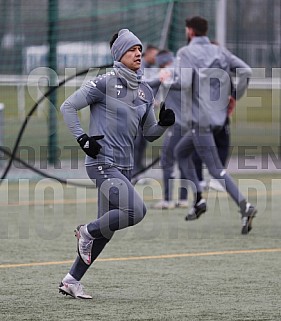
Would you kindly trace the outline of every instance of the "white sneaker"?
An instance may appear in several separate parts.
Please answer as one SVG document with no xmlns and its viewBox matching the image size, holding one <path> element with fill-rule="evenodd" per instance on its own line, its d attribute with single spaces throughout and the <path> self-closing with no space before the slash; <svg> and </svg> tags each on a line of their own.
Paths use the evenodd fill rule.
<svg viewBox="0 0 281 321">
<path fill-rule="evenodd" d="M 226 191 L 225 189 L 220 183 L 217 179 L 211 179 L 209 184 L 209 188 L 216 190 L 220 192 L 224 192 Z"/>
<path fill-rule="evenodd" d="M 180 200 L 176 203 L 176 207 L 179 208 L 188 208 L 188 200 Z"/>
<path fill-rule="evenodd" d="M 80 282 L 79 282 L 72 284 L 64 282 L 61 282 L 59 286 L 59 293 L 61 293 L 64 295 L 69 295 L 73 297 L 73 298 L 86 299 L 92 299 L 92 296 L 85 294 L 83 287 Z"/>
<path fill-rule="evenodd" d="M 173 201 L 168 201 L 162 200 L 160 201 L 154 205 L 153 206 L 154 209 L 174 209 L 175 207 L 175 202 Z"/>
<path fill-rule="evenodd" d="M 93 239 L 88 236 L 85 231 L 86 225 L 79 225 L 75 230 L 75 235 L 77 239 L 77 250 L 78 254 L 85 264 L 90 265 L 91 263 L 91 255 L 93 243 Z"/>
</svg>

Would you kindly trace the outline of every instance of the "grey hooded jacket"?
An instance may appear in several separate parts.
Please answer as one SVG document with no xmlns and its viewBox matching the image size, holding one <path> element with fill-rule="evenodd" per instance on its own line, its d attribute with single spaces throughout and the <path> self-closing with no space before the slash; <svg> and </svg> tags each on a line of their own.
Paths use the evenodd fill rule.
<svg viewBox="0 0 281 321">
<path fill-rule="evenodd" d="M 177 54 L 177 76 L 173 86 L 179 86 L 187 94 L 183 96 L 187 105 L 192 106 L 188 111 L 188 116 L 189 121 L 201 127 L 210 127 L 223 126 L 227 116 L 227 110 L 230 94 L 237 100 L 241 98 L 247 88 L 252 72 L 250 67 L 240 59 L 224 48 L 210 42 L 209 38 L 205 36 L 194 37 L 188 45 L 181 48 Z M 236 87 L 232 88 L 231 73 L 235 73 L 237 81 Z M 192 89 L 192 95 L 187 91 Z"/>
</svg>

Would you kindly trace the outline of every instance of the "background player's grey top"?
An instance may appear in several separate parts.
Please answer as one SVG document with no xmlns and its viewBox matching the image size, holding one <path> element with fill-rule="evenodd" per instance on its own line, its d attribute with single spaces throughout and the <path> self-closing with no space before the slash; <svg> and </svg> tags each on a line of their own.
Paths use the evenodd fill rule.
<svg viewBox="0 0 281 321">
<path fill-rule="evenodd" d="M 191 106 L 190 96 L 191 98 L 191 89 L 187 90 L 188 94 L 184 93 L 180 86 L 173 86 L 170 80 L 161 84 L 158 76 L 157 79 L 152 80 L 147 82 L 152 88 L 155 95 L 160 93 L 161 100 L 164 100 L 166 104 L 166 108 L 169 108 L 173 110 L 175 114 L 175 124 L 179 125 L 183 129 L 187 129 L 188 125 L 187 111 Z M 173 57 L 171 63 L 167 68 L 173 75 L 175 68 L 175 62 Z M 159 76 L 159 68 L 157 73 Z M 188 100 L 184 98 L 188 96 Z M 189 103 L 189 108 L 188 106 Z"/>
<path fill-rule="evenodd" d="M 80 123 L 77 113 L 78 110 L 90 105 L 90 113 L 89 136 L 104 135 L 104 138 L 98 141 L 102 148 L 96 159 L 86 156 L 86 165 L 101 164 L 111 164 L 121 169 L 131 169 L 133 166 L 134 140 L 140 124 L 143 129 L 143 134 L 147 140 L 152 141 L 158 138 L 163 134 L 167 127 L 158 126 L 153 107 L 154 102 L 154 98 L 150 87 L 138 77 L 136 73 L 130 70 L 120 62 L 115 62 L 113 71 L 107 73 L 88 82 L 66 100 L 61 107 L 61 109 L 65 122 L 76 139 L 85 132 Z"/>
<path fill-rule="evenodd" d="M 227 110 L 230 94 L 236 99 L 241 98 L 245 91 L 248 85 L 248 81 L 252 73 L 251 69 L 247 64 L 227 50 L 220 46 L 211 43 L 207 36 L 194 37 L 188 45 L 181 48 L 177 54 L 177 61 L 178 67 L 177 76 L 178 78 L 174 86 L 180 85 L 183 90 L 192 88 L 192 97 L 188 98 L 188 92 L 184 98 L 187 102 L 192 98 L 192 109 L 189 109 L 187 118 L 201 127 L 220 126 L 224 125 L 227 115 Z M 236 88 L 232 89 L 230 73 L 235 71 L 237 79 Z"/>
</svg>

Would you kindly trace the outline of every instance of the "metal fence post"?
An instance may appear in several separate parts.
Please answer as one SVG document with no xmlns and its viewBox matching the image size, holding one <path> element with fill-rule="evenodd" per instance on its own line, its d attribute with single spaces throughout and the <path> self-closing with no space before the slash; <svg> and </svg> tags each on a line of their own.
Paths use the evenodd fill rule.
<svg viewBox="0 0 281 321">
<path fill-rule="evenodd" d="M 4 147 L 4 109 L 5 107 L 3 103 L 0 103 L 0 146 L 3 147 Z M 1 150 L 0 153 L 0 167 L 2 167 L 3 160 L 5 157 L 4 153 Z"/>
<path fill-rule="evenodd" d="M 227 16 L 226 18 L 227 10 L 227 4 L 226 0 L 219 0 L 217 1 L 216 16 L 216 36 L 215 40 L 222 46 L 224 47 L 226 42 L 227 26 Z"/>
<path fill-rule="evenodd" d="M 48 65 L 51 70 L 57 71 L 57 48 L 58 26 L 58 0 L 49 0 L 49 19 L 48 40 L 49 46 Z M 57 94 L 55 90 L 50 96 L 49 123 L 49 138 L 48 147 L 49 151 L 48 158 L 50 164 L 55 164 L 57 161 L 57 117 L 56 112 Z M 50 79 L 50 86 L 55 86 L 55 80 L 51 72 Z"/>
</svg>

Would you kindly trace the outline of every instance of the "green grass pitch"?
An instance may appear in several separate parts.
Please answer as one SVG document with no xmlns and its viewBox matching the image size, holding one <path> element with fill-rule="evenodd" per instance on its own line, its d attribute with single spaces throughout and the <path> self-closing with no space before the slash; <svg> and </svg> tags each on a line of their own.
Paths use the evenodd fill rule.
<svg viewBox="0 0 281 321">
<path fill-rule="evenodd" d="M 57 288 L 62 277 L 68 272 L 71 262 L 76 256 L 76 242 L 73 231 L 77 224 L 89 221 L 96 216 L 96 190 L 66 187 L 58 183 L 46 180 L 20 184 L 10 182 L 1 186 L 0 247 L 0 271 L 1 275 L 0 310 L 1 321 L 44 320 L 48 321 L 67 320 L 104 320 L 129 321 L 133 320 L 232 321 L 276 321 L 281 319 L 280 308 L 281 222 L 280 217 L 281 175 L 234 176 L 240 187 L 259 208 L 252 232 L 247 236 L 240 235 L 240 218 L 236 205 L 223 193 L 205 192 L 210 210 L 195 222 L 185 222 L 186 209 L 163 211 L 151 210 L 151 205 L 162 197 L 159 182 L 154 181 L 148 186 L 137 185 L 137 189 L 143 196 L 149 208 L 146 218 L 137 226 L 117 232 L 102 254 L 82 280 L 88 293 L 93 295 L 93 300 L 83 301 L 60 295 Z"/>
</svg>

